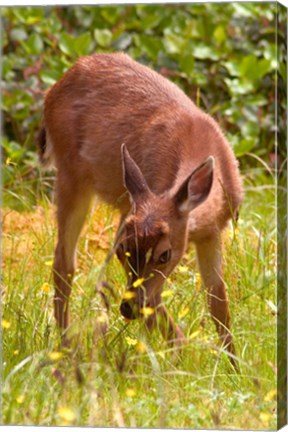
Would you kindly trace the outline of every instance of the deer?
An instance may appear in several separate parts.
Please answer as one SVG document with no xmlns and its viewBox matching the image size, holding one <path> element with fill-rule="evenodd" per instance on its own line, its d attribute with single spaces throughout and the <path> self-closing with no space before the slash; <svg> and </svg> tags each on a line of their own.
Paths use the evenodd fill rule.
<svg viewBox="0 0 288 432">
<path fill-rule="evenodd" d="M 43 118 L 38 141 L 41 162 L 44 166 L 52 163 L 56 170 L 56 192 L 58 237 L 53 267 L 55 291 L 54 312 L 58 328 L 63 332 L 69 327 L 69 300 L 76 263 L 76 249 L 79 236 L 95 195 L 119 211 L 120 219 L 114 248 L 127 276 L 127 287 L 120 306 L 120 315 L 129 320 L 143 318 L 149 331 L 158 323 L 165 340 L 181 344 L 186 338 L 167 310 L 161 298 L 164 283 L 181 259 L 190 242 L 194 243 L 202 282 L 206 289 L 208 308 L 220 338 L 232 365 L 237 368 L 236 352 L 231 330 L 231 319 L 223 272 L 222 233 L 230 221 L 236 219 L 243 196 L 243 188 L 238 162 L 218 123 L 194 103 L 178 86 L 149 67 L 134 60 L 124 52 L 114 53 L 99 53 L 82 57 L 46 92 Z M 148 306 L 155 312 L 145 317 L 141 311 Z"/>
</svg>

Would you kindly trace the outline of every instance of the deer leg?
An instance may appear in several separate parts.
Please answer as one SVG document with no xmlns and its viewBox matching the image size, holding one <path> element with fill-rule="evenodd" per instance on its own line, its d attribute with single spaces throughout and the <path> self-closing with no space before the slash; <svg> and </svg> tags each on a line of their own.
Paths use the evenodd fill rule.
<svg viewBox="0 0 288 432">
<path fill-rule="evenodd" d="M 222 341 L 228 352 L 234 355 L 236 354 L 230 327 L 230 313 L 225 286 L 222 275 L 222 263 L 221 240 L 220 235 L 203 240 L 196 243 L 196 247 L 198 262 L 202 279 L 207 290 L 207 295 L 208 305 L 210 312 L 218 333 Z M 236 370 L 239 368 L 233 357 L 230 357 L 230 361 Z"/>
<path fill-rule="evenodd" d="M 69 298 L 71 291 L 72 282 L 75 269 L 75 254 L 77 241 L 85 220 L 90 204 L 92 195 L 85 187 L 81 188 L 79 184 L 71 183 L 71 177 L 68 182 L 60 183 L 59 178 L 56 188 L 58 202 L 57 211 L 58 237 L 53 268 L 55 289 L 54 304 L 54 311 L 56 320 L 58 325 L 61 330 L 65 330 L 68 326 L 69 322 Z"/>
<path fill-rule="evenodd" d="M 186 339 L 182 331 L 178 325 L 176 325 L 173 319 L 167 310 L 166 306 L 161 303 L 161 299 L 160 297 L 156 307 L 152 304 L 150 305 L 155 307 L 155 313 L 146 318 L 146 323 L 147 327 L 151 332 L 158 324 L 164 339 L 174 344 L 174 342 L 177 346 L 181 346 L 186 340 Z"/>
</svg>

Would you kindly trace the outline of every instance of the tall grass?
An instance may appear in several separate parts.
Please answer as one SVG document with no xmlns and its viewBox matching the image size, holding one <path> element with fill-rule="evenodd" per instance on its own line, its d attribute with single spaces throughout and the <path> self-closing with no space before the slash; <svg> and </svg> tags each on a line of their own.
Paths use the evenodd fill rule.
<svg viewBox="0 0 288 432">
<path fill-rule="evenodd" d="M 237 228 L 228 230 L 225 235 L 225 276 L 233 321 L 232 326 L 241 370 L 240 374 L 235 373 L 220 345 L 206 305 L 206 295 L 200 285 L 193 247 L 189 248 L 182 262 L 165 284 L 163 301 L 189 338 L 189 343 L 180 353 L 165 343 L 157 330 L 149 335 L 141 322 L 125 322 L 119 312 L 121 296 L 125 289 L 125 276 L 115 257 L 103 268 L 103 262 L 113 242 L 118 216 L 103 204 L 95 204 L 94 211 L 90 214 L 79 242 L 78 263 L 71 299 L 71 326 L 69 330 L 72 341 L 71 348 L 61 349 L 53 315 L 53 289 L 51 271 L 56 234 L 53 206 L 45 196 L 37 196 L 38 205 L 20 213 L 6 206 L 3 215 L 3 266 L 4 286 L 2 299 L 3 311 L 2 324 L 3 336 L 3 424 L 57 425 L 198 428 L 276 429 L 276 292 L 276 268 L 275 193 L 273 179 L 259 171 L 245 175 L 246 195 Z M 22 202 L 25 197 L 23 183 L 18 197 Z M 102 295 L 96 288 L 97 282 L 106 281 L 101 285 Z M 14 189 L 13 201 L 18 198 Z"/>
</svg>

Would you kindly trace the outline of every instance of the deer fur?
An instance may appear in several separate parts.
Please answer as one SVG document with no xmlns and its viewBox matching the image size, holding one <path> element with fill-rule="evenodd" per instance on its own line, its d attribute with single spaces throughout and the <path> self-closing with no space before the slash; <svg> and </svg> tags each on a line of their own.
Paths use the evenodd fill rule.
<svg viewBox="0 0 288 432">
<path fill-rule="evenodd" d="M 222 269 L 221 232 L 236 215 L 242 199 L 242 184 L 236 159 L 220 128 L 212 118 L 197 107 L 177 86 L 149 68 L 133 60 L 124 53 L 111 54 L 98 54 L 81 58 L 46 94 L 43 125 L 39 136 L 40 156 L 43 163 L 53 161 L 57 171 L 56 185 L 58 236 L 54 264 L 55 294 L 55 317 L 60 328 L 66 329 L 69 323 L 69 298 L 75 266 L 75 253 L 77 242 L 94 194 L 120 211 L 121 219 L 116 242 L 117 255 L 127 272 L 127 290 L 131 295 L 129 300 L 123 300 L 119 311 L 130 320 L 139 317 L 144 306 L 153 307 L 156 312 L 147 319 L 148 327 L 152 329 L 160 316 L 160 326 L 165 337 L 179 341 L 184 339 L 183 333 L 171 318 L 161 300 L 163 283 L 181 259 L 189 241 L 194 242 L 202 279 L 207 291 L 208 305 L 217 330 L 231 356 L 231 361 L 235 366 L 235 351 L 230 328 L 230 315 Z M 144 280 L 138 288 L 133 285 L 139 279 Z"/>
</svg>

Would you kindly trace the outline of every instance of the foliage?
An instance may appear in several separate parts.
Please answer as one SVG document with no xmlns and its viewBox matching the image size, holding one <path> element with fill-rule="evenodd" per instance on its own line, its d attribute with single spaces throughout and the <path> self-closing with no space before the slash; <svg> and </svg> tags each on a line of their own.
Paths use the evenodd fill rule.
<svg viewBox="0 0 288 432">
<path fill-rule="evenodd" d="M 256 162 L 247 155 L 250 151 L 270 164 L 274 146 L 275 131 L 274 120 L 276 51 L 275 38 L 275 4 L 235 3 L 220 5 L 208 4 L 153 5 L 46 7 L 2 8 L 3 20 L 3 65 L 2 108 L 4 112 L 4 159 L 6 163 L 3 174 L 4 186 L 11 193 L 6 197 L 9 205 L 15 205 L 11 192 L 15 190 L 14 178 L 30 178 L 32 188 L 38 175 L 36 168 L 35 141 L 41 120 L 44 91 L 56 82 L 78 57 L 96 52 L 124 50 L 139 61 L 149 65 L 182 87 L 188 95 L 194 99 L 199 106 L 210 113 L 220 122 L 244 168 Z M 286 79 L 284 69 L 280 68 L 283 80 Z M 279 35 L 284 39 L 279 25 Z"/>
</svg>

